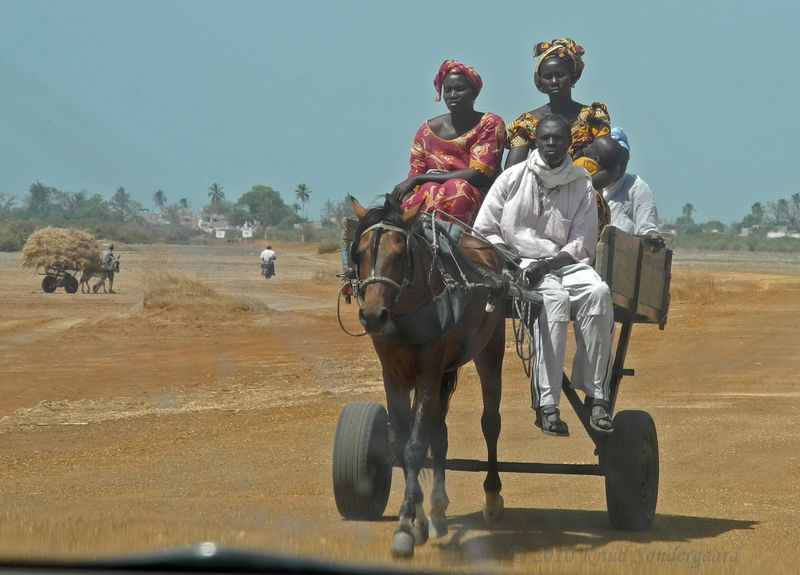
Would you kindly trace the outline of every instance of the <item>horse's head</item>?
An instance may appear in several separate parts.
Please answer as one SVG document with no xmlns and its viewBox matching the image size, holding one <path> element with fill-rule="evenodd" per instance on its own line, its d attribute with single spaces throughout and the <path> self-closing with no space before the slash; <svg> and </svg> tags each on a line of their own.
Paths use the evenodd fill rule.
<svg viewBox="0 0 800 575">
<path fill-rule="evenodd" d="M 366 331 L 371 334 L 380 334 L 390 321 L 393 309 L 403 289 L 413 281 L 413 268 L 410 233 L 421 206 L 403 212 L 398 201 L 388 194 L 384 206 L 367 210 L 352 197 L 353 209 L 359 220 L 351 250 L 351 258 L 356 267 L 360 297 L 362 301 L 359 318 Z"/>
</svg>

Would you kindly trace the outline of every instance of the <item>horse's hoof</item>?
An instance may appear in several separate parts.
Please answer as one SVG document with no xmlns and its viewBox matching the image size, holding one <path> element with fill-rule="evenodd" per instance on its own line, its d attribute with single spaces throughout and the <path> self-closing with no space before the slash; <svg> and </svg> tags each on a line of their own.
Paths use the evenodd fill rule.
<svg viewBox="0 0 800 575">
<path fill-rule="evenodd" d="M 483 510 L 484 519 L 488 522 L 493 523 L 498 521 L 502 518 L 504 511 L 504 501 L 502 496 L 498 493 L 486 493 Z"/>
<path fill-rule="evenodd" d="M 415 545 L 421 545 L 428 541 L 429 535 L 429 523 L 427 518 L 422 518 L 414 521 L 411 531 Z"/>
<path fill-rule="evenodd" d="M 414 537 L 412 534 L 405 531 L 396 531 L 394 534 L 392 544 L 390 549 L 392 556 L 399 558 L 408 558 L 413 557 L 414 551 Z"/>
<path fill-rule="evenodd" d="M 432 539 L 438 539 L 447 535 L 448 532 L 447 521 L 446 517 L 436 517 L 438 518 L 430 517 L 430 523 L 429 534 Z"/>
</svg>

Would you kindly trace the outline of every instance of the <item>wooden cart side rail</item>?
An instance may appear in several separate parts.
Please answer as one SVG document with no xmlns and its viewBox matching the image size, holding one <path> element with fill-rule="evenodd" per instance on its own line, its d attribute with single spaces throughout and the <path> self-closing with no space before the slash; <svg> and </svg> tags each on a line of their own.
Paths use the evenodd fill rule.
<svg viewBox="0 0 800 575">
<path fill-rule="evenodd" d="M 648 251 L 643 239 L 627 234 L 612 226 L 607 226 L 603 231 L 596 253 L 595 269 L 611 289 L 616 321 L 624 321 L 629 319 L 635 323 L 657 323 L 662 330 L 667 320 L 671 274 L 672 250 L 665 249 L 655 252 Z"/>
</svg>

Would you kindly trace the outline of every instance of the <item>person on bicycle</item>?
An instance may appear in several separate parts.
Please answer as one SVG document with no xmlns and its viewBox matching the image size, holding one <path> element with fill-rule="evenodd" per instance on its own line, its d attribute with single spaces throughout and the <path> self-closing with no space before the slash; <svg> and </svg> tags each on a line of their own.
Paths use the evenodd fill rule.
<svg viewBox="0 0 800 575">
<path fill-rule="evenodd" d="M 271 245 L 269 245 L 261 252 L 260 257 L 262 265 L 262 270 L 266 268 L 271 267 L 271 275 L 275 275 L 275 266 L 276 254 Z"/>
</svg>

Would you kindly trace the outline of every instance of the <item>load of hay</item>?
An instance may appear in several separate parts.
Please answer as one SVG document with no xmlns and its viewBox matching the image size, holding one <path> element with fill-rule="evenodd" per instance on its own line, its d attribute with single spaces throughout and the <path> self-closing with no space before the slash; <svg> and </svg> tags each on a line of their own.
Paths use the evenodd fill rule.
<svg viewBox="0 0 800 575">
<path fill-rule="evenodd" d="M 100 261 L 99 249 L 95 237 L 91 234 L 82 230 L 66 228 L 46 227 L 31 234 L 23 248 L 20 258 L 20 266 L 46 270 L 57 262 L 68 269 L 82 270 L 88 267 L 99 267 Z"/>
</svg>

